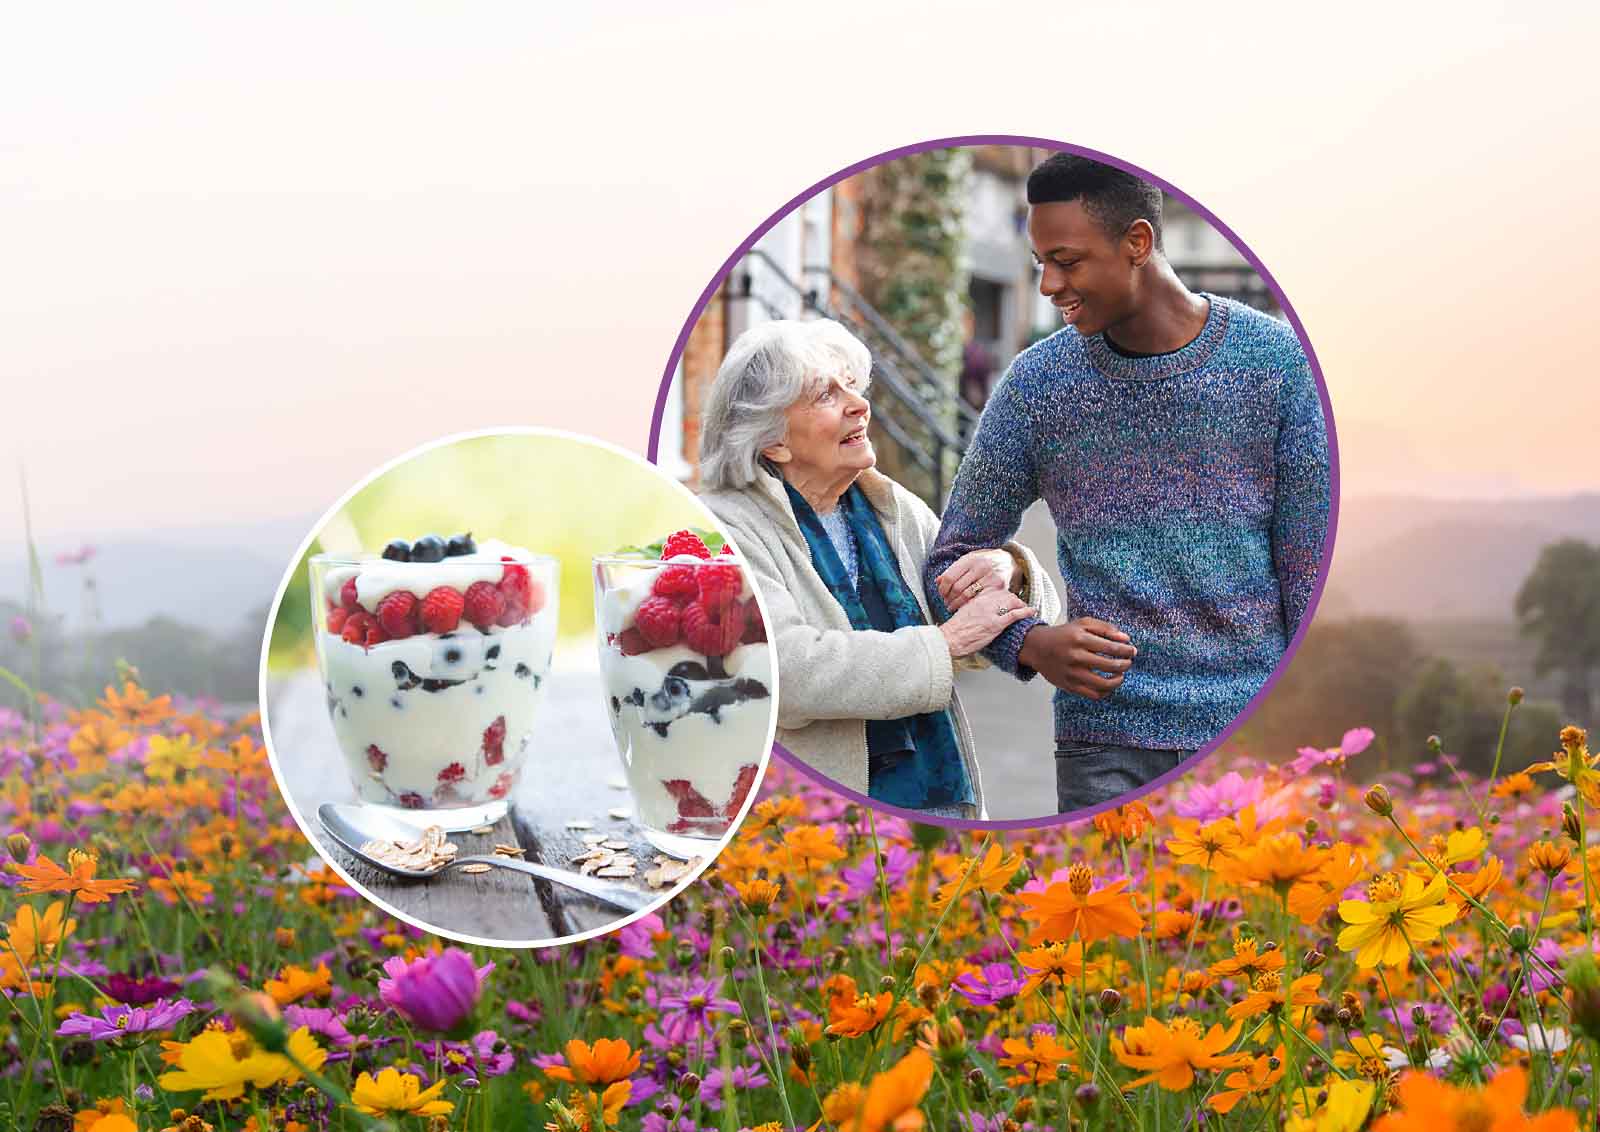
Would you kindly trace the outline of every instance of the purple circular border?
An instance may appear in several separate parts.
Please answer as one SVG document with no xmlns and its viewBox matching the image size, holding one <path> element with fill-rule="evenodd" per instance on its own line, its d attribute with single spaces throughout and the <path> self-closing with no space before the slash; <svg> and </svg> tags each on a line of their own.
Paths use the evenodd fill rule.
<svg viewBox="0 0 1600 1132">
<path fill-rule="evenodd" d="M 1293 327 L 1311 366 L 1324 412 L 1330 455 L 1330 510 L 1318 578 L 1297 629 L 1269 678 L 1223 731 L 1176 768 L 1114 800 L 1068 814 L 990 821 L 938 818 L 871 799 L 819 773 L 776 741 L 772 749 L 789 765 L 820 784 L 860 804 L 910 821 L 953 829 L 992 830 L 1033 829 L 1089 819 L 1160 788 L 1192 770 L 1232 736 L 1278 683 L 1309 629 L 1328 581 L 1340 509 L 1340 476 L 1337 434 L 1331 403 L 1322 370 L 1300 318 L 1270 271 L 1236 233 L 1202 204 L 1162 178 L 1130 162 L 1087 147 L 1039 137 L 999 134 L 937 138 L 886 150 L 837 171 L 798 193 L 764 220 L 726 258 L 698 297 L 669 355 L 654 407 L 646 457 L 656 464 L 662 424 L 671 383 L 691 333 L 717 291 L 739 261 L 776 224 L 821 191 L 870 168 L 898 158 L 932 150 L 983 145 L 1027 146 L 1074 153 L 1110 165 L 1157 185 L 1180 200 L 1226 237 L 1261 277 Z"/>
</svg>

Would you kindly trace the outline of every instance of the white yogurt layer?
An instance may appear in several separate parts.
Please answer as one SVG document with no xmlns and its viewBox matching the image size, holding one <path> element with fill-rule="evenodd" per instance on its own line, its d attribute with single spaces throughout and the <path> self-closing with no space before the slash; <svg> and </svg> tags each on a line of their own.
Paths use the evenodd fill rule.
<svg viewBox="0 0 1600 1132">
<path fill-rule="evenodd" d="M 481 542 L 474 553 L 446 558 L 436 563 L 403 562 L 375 557 L 358 565 L 330 568 L 324 578 L 325 597 L 335 605 L 339 605 L 342 587 L 351 577 L 355 577 L 358 603 L 369 612 L 375 611 L 379 602 L 391 593 L 409 590 L 420 599 L 436 587 L 447 586 L 463 592 L 477 581 L 500 582 L 504 571 L 503 555 L 521 563 L 531 562 L 535 556 L 526 549 L 491 539 Z"/>
<path fill-rule="evenodd" d="M 506 795 L 531 749 L 534 717 L 550 665 L 556 625 L 548 608 L 528 624 L 481 633 L 464 622 L 459 630 L 447 635 L 423 634 L 362 648 L 327 632 L 318 635 L 317 644 L 336 737 L 363 800 L 436 809 L 472 805 Z M 486 745 L 485 734 L 500 719 L 504 723 L 498 753 Z M 484 554 L 494 553 L 495 581 L 500 567 L 494 544 L 485 544 Z"/>
<path fill-rule="evenodd" d="M 724 815 L 743 767 L 761 765 L 774 706 L 769 645 L 760 643 L 740 646 L 722 660 L 727 676 L 699 678 L 706 667 L 706 657 L 682 645 L 627 657 L 614 645 L 602 646 L 600 655 L 609 715 L 641 823 L 658 831 L 685 832 L 690 836 L 721 836 L 731 819 Z M 681 821 L 680 800 L 665 785 L 670 781 L 685 781 L 714 811 L 699 829 L 673 829 Z M 673 677 L 673 667 L 699 665 L 701 674 L 686 667 Z M 754 698 L 751 681 L 759 684 L 765 694 Z"/>
</svg>

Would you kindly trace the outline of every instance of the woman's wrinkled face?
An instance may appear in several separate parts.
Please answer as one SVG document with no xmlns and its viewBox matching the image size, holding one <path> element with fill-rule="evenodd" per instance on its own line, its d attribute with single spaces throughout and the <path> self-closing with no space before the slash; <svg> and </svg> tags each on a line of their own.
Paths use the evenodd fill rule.
<svg viewBox="0 0 1600 1132">
<path fill-rule="evenodd" d="M 769 452 L 769 456 L 781 464 L 787 477 L 829 480 L 848 475 L 852 481 L 856 473 L 874 466 L 877 459 L 867 432 L 871 409 L 857 383 L 847 376 L 834 376 L 790 406 L 787 412 L 787 430 L 783 444 Z"/>
</svg>

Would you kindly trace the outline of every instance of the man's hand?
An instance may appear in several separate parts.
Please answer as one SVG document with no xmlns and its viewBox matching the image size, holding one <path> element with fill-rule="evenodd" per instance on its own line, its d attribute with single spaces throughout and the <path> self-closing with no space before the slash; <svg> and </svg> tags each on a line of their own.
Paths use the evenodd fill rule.
<svg viewBox="0 0 1600 1132">
<path fill-rule="evenodd" d="M 1119 687 L 1137 652 L 1127 635 L 1109 623 L 1091 617 L 1081 617 L 1065 624 L 1054 626 L 1039 625 L 1029 630 L 1018 654 L 1018 661 L 1043 675 L 1048 682 L 1062 690 L 1094 700 L 1105 699 Z"/>
<path fill-rule="evenodd" d="M 973 598 L 988 590 L 1009 590 L 1016 568 L 1015 561 L 1009 552 L 1001 549 L 969 551 L 936 578 L 939 595 L 950 612 L 954 613 Z"/>
</svg>

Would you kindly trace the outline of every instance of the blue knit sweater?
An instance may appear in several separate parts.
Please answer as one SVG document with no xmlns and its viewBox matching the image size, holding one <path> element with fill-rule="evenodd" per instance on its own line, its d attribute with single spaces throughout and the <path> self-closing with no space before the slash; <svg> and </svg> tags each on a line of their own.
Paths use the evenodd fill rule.
<svg viewBox="0 0 1600 1132">
<path fill-rule="evenodd" d="M 933 580 L 964 552 L 1000 545 L 1016 532 L 1025 509 L 1042 497 L 1054 517 L 1067 617 L 1096 616 L 1124 630 L 1139 652 L 1121 687 L 1098 702 L 1057 690 L 1054 703 L 1057 739 L 1160 749 L 1197 749 L 1225 728 L 1269 678 L 1306 610 L 1318 575 L 1330 501 L 1328 442 L 1317 384 L 1292 328 L 1237 302 L 1208 295 L 1210 310 L 1202 332 L 1178 352 L 1143 358 L 1122 356 L 1099 335 L 1085 339 L 1069 326 L 1019 354 L 989 401 L 960 470 L 924 578 L 929 604 L 941 620 L 948 615 Z M 1027 680 L 1035 674 L 1016 659 L 1024 636 L 1038 621 L 1015 623 L 984 652 L 1000 667 Z"/>
</svg>

